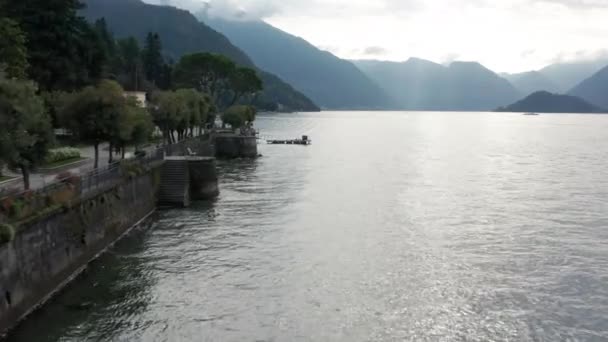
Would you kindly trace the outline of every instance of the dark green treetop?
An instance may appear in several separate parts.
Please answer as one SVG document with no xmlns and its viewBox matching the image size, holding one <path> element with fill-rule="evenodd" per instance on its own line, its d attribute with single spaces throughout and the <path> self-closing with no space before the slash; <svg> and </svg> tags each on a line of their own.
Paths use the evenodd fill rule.
<svg viewBox="0 0 608 342">
<path fill-rule="evenodd" d="M 83 6 L 79 0 L 21 0 L 17 1 L 5 0 L 0 0 L 0 12 L 9 18 L 17 22 L 27 37 L 27 48 L 30 66 L 28 72 L 30 78 L 36 81 L 43 90 L 71 90 L 93 82 L 100 77 L 103 68 L 105 55 L 98 36 L 83 18 L 78 15 L 77 11 Z"/>
<path fill-rule="evenodd" d="M 25 35 L 16 22 L 7 18 L 0 18 L 0 64 L 3 64 L 8 77 L 25 78 L 28 66 L 26 42 L 26 38 Z"/>
<path fill-rule="evenodd" d="M 0 71 L 0 123 L 0 158 L 11 167 L 20 169 L 23 176 L 24 186 L 26 190 L 30 188 L 29 177 L 31 171 L 43 162 L 54 139 L 50 117 L 46 114 L 43 99 L 37 95 L 38 90 L 34 82 L 15 79 L 9 79 Z"/>
</svg>

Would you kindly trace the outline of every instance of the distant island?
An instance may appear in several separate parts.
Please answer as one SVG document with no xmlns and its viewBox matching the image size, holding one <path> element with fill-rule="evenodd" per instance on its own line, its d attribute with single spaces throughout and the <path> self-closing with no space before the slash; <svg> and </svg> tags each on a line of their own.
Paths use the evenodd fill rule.
<svg viewBox="0 0 608 342">
<path fill-rule="evenodd" d="M 592 104 L 576 96 L 555 94 L 550 93 L 546 91 L 538 91 L 519 101 L 509 106 L 499 108 L 495 111 L 502 112 L 527 112 L 550 113 L 608 113 L 608 111 Z"/>
</svg>

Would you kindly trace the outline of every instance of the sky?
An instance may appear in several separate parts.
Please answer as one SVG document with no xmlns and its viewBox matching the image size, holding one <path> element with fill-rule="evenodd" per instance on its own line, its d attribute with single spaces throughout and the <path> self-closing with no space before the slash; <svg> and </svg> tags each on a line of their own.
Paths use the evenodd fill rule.
<svg viewBox="0 0 608 342">
<path fill-rule="evenodd" d="M 422 58 L 445 64 L 455 60 L 464 61 L 477 61 L 496 72 L 519 72 L 539 69 L 552 63 L 585 60 L 608 56 L 608 0 L 146 0 L 150 2 L 163 2 L 192 10 L 208 3 L 212 15 L 243 20 L 263 19 L 274 26 L 305 39 L 314 45 L 345 59 L 371 59 L 403 61 L 411 57 Z"/>
</svg>

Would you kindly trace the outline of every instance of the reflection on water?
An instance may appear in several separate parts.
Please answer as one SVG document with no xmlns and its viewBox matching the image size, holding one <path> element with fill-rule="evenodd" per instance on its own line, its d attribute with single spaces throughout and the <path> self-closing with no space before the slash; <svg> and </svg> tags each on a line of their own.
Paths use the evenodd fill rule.
<svg viewBox="0 0 608 342">
<path fill-rule="evenodd" d="M 315 114 L 264 116 L 258 120 L 264 134 L 288 138 L 308 134 L 314 141 L 312 147 L 261 145 L 262 159 L 220 162 L 221 197 L 213 203 L 200 203 L 188 209 L 163 211 L 93 264 L 84 276 L 14 332 L 9 341 L 502 341 L 608 341 L 608 177 L 608 117 L 572 115 L 529 117 L 507 114 L 429 113 L 321 113 Z"/>
</svg>

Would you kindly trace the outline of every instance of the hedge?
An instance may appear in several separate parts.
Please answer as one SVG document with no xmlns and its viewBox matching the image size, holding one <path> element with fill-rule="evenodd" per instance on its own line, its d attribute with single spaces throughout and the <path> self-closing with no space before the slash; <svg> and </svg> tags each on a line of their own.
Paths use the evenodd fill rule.
<svg viewBox="0 0 608 342">
<path fill-rule="evenodd" d="M 50 164 L 72 159 L 80 158 L 81 156 L 80 150 L 78 148 L 66 147 L 50 150 L 45 159 L 45 163 Z"/>
</svg>

